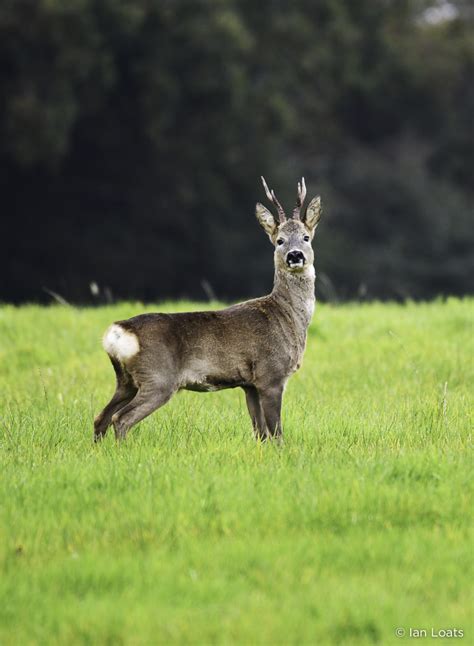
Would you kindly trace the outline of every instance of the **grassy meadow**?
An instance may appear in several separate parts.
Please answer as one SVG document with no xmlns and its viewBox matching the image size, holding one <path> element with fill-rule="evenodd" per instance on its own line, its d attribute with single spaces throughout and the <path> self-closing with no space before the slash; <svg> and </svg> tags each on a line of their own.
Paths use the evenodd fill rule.
<svg viewBox="0 0 474 646">
<path fill-rule="evenodd" d="M 205 394 L 183 392 L 133 430 L 124 444 L 116 445 L 112 430 L 99 447 L 92 444 L 92 421 L 114 391 L 114 373 L 99 340 L 109 322 L 158 308 L 133 303 L 82 309 L 57 306 L 0 306 L 0 645 L 55 644 L 391 644 L 410 642 L 409 629 L 463 629 L 465 644 L 474 644 L 472 578 L 473 572 L 471 414 L 473 385 L 473 300 L 451 300 L 422 304 L 317 305 L 302 369 L 290 381 L 284 400 L 284 446 L 255 443 L 241 390 Z M 189 303 L 159 305 L 162 312 L 199 307 Z M 406 631 L 405 639 L 396 636 L 397 627 Z"/>
</svg>

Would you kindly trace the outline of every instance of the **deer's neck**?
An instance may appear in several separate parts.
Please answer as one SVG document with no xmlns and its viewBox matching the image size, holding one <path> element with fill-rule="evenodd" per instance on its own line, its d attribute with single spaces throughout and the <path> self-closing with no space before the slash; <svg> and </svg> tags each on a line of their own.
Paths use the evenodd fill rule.
<svg viewBox="0 0 474 646">
<path fill-rule="evenodd" d="M 314 289 L 315 283 L 315 272 L 312 264 L 300 273 L 291 273 L 285 270 L 276 269 L 272 297 L 285 316 L 295 328 L 295 331 L 305 340 L 306 336 L 306 332 L 311 320 L 313 314 L 315 301 Z"/>
</svg>

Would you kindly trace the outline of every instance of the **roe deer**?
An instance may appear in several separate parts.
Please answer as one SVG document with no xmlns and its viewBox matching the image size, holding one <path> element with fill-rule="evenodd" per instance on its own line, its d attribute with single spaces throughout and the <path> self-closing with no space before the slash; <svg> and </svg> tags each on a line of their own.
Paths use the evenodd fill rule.
<svg viewBox="0 0 474 646">
<path fill-rule="evenodd" d="M 288 378 L 300 367 L 305 347 L 307 331 L 314 309 L 314 258 L 311 242 L 321 214 L 321 200 L 317 196 L 310 203 L 305 213 L 301 211 L 306 194 L 304 178 L 298 185 L 297 201 L 291 217 L 287 218 L 281 205 L 262 177 L 266 195 L 276 208 L 278 220 L 259 202 L 256 206 L 256 216 L 275 248 L 274 256 L 275 276 L 271 294 L 216 311 L 168 314 L 145 314 L 112 324 L 105 333 L 102 343 L 116 371 L 116 391 L 111 400 L 94 421 L 94 436 L 96 441 L 104 436 L 110 424 L 114 426 L 116 438 L 123 439 L 131 427 L 163 405 L 179 390 L 210 391 L 239 387 L 243 388 L 256 439 L 282 438 L 281 415 L 282 396 Z"/>
</svg>

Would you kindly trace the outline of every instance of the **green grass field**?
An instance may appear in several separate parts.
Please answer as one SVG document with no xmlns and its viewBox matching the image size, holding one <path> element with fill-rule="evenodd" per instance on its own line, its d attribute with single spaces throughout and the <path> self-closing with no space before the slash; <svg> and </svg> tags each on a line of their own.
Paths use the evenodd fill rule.
<svg viewBox="0 0 474 646">
<path fill-rule="evenodd" d="M 182 393 L 132 431 L 125 443 L 117 446 L 111 431 L 102 445 L 92 445 L 92 420 L 114 391 L 114 373 L 100 344 L 101 334 L 110 322 L 144 311 L 140 303 L 90 309 L 1 306 L 0 311 L 0 644 L 279 644 L 399 644 L 410 641 L 408 629 L 463 629 L 463 644 L 474 644 L 472 578 L 473 559 L 471 421 L 473 374 L 473 300 L 451 300 L 429 304 L 317 306 L 303 367 L 289 382 L 284 401 L 284 446 L 255 443 L 240 389 L 210 394 Z M 197 308 L 187 302 L 159 307 L 164 311 Z M 395 636 L 397 627 L 408 631 L 405 640 Z"/>
</svg>

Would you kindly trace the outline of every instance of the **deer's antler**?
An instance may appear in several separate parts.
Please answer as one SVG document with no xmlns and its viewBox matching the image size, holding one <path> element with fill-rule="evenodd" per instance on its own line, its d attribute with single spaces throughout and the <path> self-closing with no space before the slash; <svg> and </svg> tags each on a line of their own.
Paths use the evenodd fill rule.
<svg viewBox="0 0 474 646">
<path fill-rule="evenodd" d="M 282 206 L 276 197 L 275 192 L 269 189 L 265 180 L 263 176 L 261 178 L 267 196 L 270 201 L 276 206 L 278 213 L 279 220 L 280 224 L 286 221 L 286 216 Z"/>
<path fill-rule="evenodd" d="M 302 183 L 298 182 L 298 192 L 297 196 L 296 205 L 293 211 L 293 219 L 301 219 L 301 209 L 303 205 L 306 195 L 306 189 L 305 180 L 303 176 L 300 182 Z"/>
</svg>

